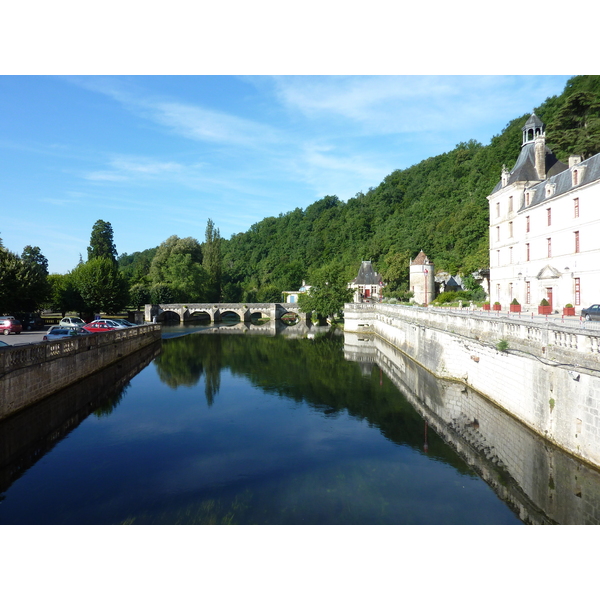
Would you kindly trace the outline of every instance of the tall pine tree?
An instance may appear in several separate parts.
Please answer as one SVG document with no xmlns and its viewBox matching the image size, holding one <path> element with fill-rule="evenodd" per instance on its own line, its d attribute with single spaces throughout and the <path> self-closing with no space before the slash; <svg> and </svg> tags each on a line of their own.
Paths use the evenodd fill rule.
<svg viewBox="0 0 600 600">
<path fill-rule="evenodd" d="M 111 224 L 102 220 L 97 220 L 93 227 L 90 240 L 90 245 L 87 249 L 88 255 L 88 260 L 99 258 L 108 258 L 116 264 L 117 262 L 117 253 L 113 238 L 113 230 Z"/>
</svg>

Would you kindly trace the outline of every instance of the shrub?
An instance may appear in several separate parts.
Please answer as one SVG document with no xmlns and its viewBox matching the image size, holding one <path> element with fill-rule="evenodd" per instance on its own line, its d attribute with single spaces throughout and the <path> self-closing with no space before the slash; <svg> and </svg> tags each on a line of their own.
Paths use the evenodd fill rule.
<svg viewBox="0 0 600 600">
<path fill-rule="evenodd" d="M 565 308 L 573 308 L 573 305 L 571 303 L 567 303 L 565 306 Z"/>
<path fill-rule="evenodd" d="M 547 299 L 545 298 L 543 298 L 540 303 L 539 305 L 542 306 L 549 306 L 549 303 Z"/>
<path fill-rule="evenodd" d="M 502 339 L 496 344 L 496 349 L 501 352 L 504 352 L 508 349 L 509 345 L 507 340 L 503 339 Z"/>
<path fill-rule="evenodd" d="M 517 301 L 516 297 L 515 300 L 514 298 L 510 304 L 513 305 L 519 305 L 521 304 Z"/>
</svg>

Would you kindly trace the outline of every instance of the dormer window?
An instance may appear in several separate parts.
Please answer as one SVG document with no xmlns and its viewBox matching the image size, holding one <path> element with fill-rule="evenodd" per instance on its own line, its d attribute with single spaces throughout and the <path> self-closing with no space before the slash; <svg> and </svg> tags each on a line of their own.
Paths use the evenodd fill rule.
<svg viewBox="0 0 600 600">
<path fill-rule="evenodd" d="M 587 164 L 585 163 L 578 163 L 571 173 L 572 177 L 572 186 L 576 186 L 580 184 L 583 180 L 583 178 Z"/>
<path fill-rule="evenodd" d="M 545 197 L 547 198 L 551 195 L 552 195 L 555 189 L 555 184 L 550 184 L 550 183 L 545 185 Z"/>
</svg>

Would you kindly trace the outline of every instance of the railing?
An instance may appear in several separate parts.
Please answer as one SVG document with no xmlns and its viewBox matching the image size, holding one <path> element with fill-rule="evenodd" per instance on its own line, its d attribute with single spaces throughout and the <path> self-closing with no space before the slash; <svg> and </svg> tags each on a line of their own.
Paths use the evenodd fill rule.
<svg viewBox="0 0 600 600">
<path fill-rule="evenodd" d="M 95 347 L 133 338 L 156 330 L 160 331 L 161 326 L 156 324 L 149 324 L 117 330 L 97 333 L 54 341 L 49 341 L 21 346 L 13 346 L 9 348 L 5 348 L 0 351 L 0 374 L 7 373 L 14 370 L 72 354 L 84 350 L 88 350 Z"/>
</svg>

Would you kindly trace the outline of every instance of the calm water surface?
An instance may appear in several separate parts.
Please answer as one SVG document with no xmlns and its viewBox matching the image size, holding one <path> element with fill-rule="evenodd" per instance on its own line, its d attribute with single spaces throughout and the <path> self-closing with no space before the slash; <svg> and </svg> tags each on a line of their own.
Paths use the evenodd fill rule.
<svg viewBox="0 0 600 600">
<path fill-rule="evenodd" d="M 197 333 L 181 336 L 182 328 L 167 331 L 160 354 L 131 379 L 111 384 L 101 380 L 66 397 L 54 398 L 29 419 L 44 423 L 60 409 L 73 416 L 61 434 L 51 433 L 29 445 L 29 459 L 22 458 L 5 468 L 0 506 L 0 524 L 509 524 L 521 523 L 518 517 L 464 461 L 429 428 L 407 400 L 375 364 L 361 364 L 344 359 L 344 336 L 324 333 L 302 339 L 244 334 L 232 330 L 228 333 Z M 87 394 L 92 399 L 96 389 L 101 398 L 83 414 Z M 4 426 L 7 432 L 20 426 L 16 421 Z"/>
</svg>

